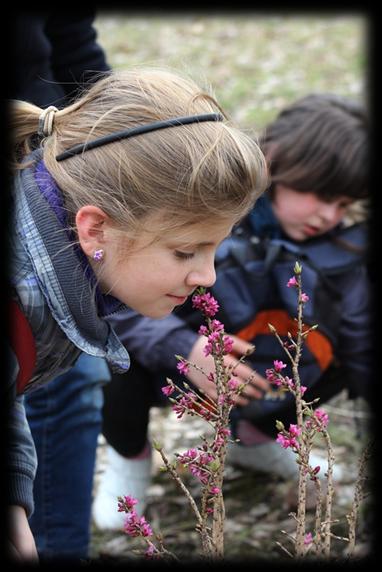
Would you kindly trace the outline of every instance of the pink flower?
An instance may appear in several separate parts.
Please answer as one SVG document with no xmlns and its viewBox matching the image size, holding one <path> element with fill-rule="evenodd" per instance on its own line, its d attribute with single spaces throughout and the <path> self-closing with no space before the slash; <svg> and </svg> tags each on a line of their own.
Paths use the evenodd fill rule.
<svg viewBox="0 0 382 572">
<path fill-rule="evenodd" d="M 294 424 L 290 424 L 289 428 L 289 432 L 292 437 L 296 437 L 300 435 L 302 431 L 302 430 L 298 425 Z"/>
<path fill-rule="evenodd" d="M 206 465 L 215 459 L 214 458 L 210 453 L 203 452 L 205 453 L 201 453 L 200 456 L 199 460 L 201 465 L 206 464 Z"/>
<path fill-rule="evenodd" d="M 145 517 L 139 517 L 135 510 L 131 511 L 133 512 L 128 513 L 124 525 L 124 529 L 126 533 L 130 536 L 135 537 L 143 536 L 145 537 L 152 536 L 153 532 L 151 527 L 146 521 Z"/>
<path fill-rule="evenodd" d="M 224 330 L 224 326 L 219 320 L 213 319 L 211 323 L 211 327 L 212 331 L 220 332 Z"/>
<path fill-rule="evenodd" d="M 222 427 L 218 429 L 218 432 L 220 435 L 227 436 L 227 437 L 231 435 L 231 430 L 228 428 Z"/>
<path fill-rule="evenodd" d="M 133 497 L 129 495 L 126 496 L 118 498 L 118 512 L 127 512 L 133 509 L 133 508 L 138 502 L 138 500 Z"/>
<path fill-rule="evenodd" d="M 178 369 L 180 373 L 185 375 L 189 373 L 189 365 L 188 363 L 184 361 L 180 361 L 177 365 L 177 369 Z"/>
<path fill-rule="evenodd" d="M 320 421 L 323 426 L 326 428 L 329 422 L 329 418 L 328 414 L 321 409 L 316 409 L 314 413 L 315 418 L 319 421 Z"/>
<path fill-rule="evenodd" d="M 187 450 L 185 453 L 178 455 L 178 460 L 181 464 L 185 465 L 190 462 L 197 458 L 198 454 L 196 449 L 195 448 Z"/>
<path fill-rule="evenodd" d="M 290 442 L 288 438 L 285 437 L 282 433 L 278 433 L 276 440 L 283 448 L 287 448 L 290 446 Z"/>
<path fill-rule="evenodd" d="M 219 308 L 219 305 L 215 298 L 209 293 L 205 293 L 199 294 L 194 295 L 192 299 L 193 307 L 200 310 L 205 316 L 209 317 L 213 317 L 217 312 Z"/>
<path fill-rule="evenodd" d="M 207 484 L 209 479 L 209 475 L 207 471 L 201 467 L 196 464 L 193 463 L 189 465 L 189 469 L 192 475 L 199 479 L 202 484 Z"/>
<path fill-rule="evenodd" d="M 223 341 L 223 353 L 229 354 L 232 350 L 234 344 L 234 340 L 228 336 L 224 336 Z"/>
<path fill-rule="evenodd" d="M 205 325 L 201 325 L 198 332 L 200 336 L 201 335 L 207 336 L 208 334 L 208 329 Z"/>
<path fill-rule="evenodd" d="M 293 380 L 287 376 L 285 376 L 284 379 L 284 383 L 290 390 L 294 390 L 295 389 L 295 385 Z"/>
<path fill-rule="evenodd" d="M 145 553 L 145 557 L 149 558 L 153 558 L 154 555 L 157 550 L 155 546 L 155 545 L 150 542 L 147 549 L 146 549 Z"/>
<path fill-rule="evenodd" d="M 203 352 L 206 358 L 207 357 L 213 352 L 213 347 L 211 343 L 207 343 L 203 349 Z"/>
<path fill-rule="evenodd" d="M 210 489 L 210 493 L 214 495 L 220 494 L 221 490 L 219 487 L 218 487 L 215 486 Z"/>
<path fill-rule="evenodd" d="M 237 380 L 233 378 L 232 378 L 228 381 L 227 385 L 229 390 L 230 389 L 232 391 L 236 390 L 240 385 L 240 382 Z"/>
<path fill-rule="evenodd" d="M 293 287 L 297 287 L 298 286 L 298 282 L 295 276 L 293 276 L 288 280 L 287 287 L 289 288 Z"/>
<path fill-rule="evenodd" d="M 188 411 L 192 410 L 192 409 L 195 402 L 195 397 L 193 393 L 189 392 L 178 399 L 177 403 L 172 406 L 173 411 L 177 414 L 177 418 L 181 418 L 187 410 Z"/>
<path fill-rule="evenodd" d="M 265 370 L 266 377 L 268 380 L 268 381 L 276 383 L 278 385 L 282 384 L 281 383 L 278 379 L 273 369 L 269 368 Z"/>
<path fill-rule="evenodd" d="M 301 300 L 304 304 L 305 303 L 309 301 L 309 296 L 305 293 L 301 293 Z"/>
<path fill-rule="evenodd" d="M 307 545 L 311 544 L 313 541 L 312 533 L 310 532 L 309 532 L 305 535 L 304 540 L 304 544 Z"/>
<path fill-rule="evenodd" d="M 169 396 L 173 393 L 175 389 L 174 386 L 170 385 L 169 385 L 162 387 L 161 390 L 164 394 L 164 395 Z"/>
<path fill-rule="evenodd" d="M 288 366 L 281 361 L 282 360 L 274 360 L 274 367 L 275 371 L 279 373 L 283 369 Z"/>
<path fill-rule="evenodd" d="M 299 446 L 297 441 L 295 437 L 288 437 L 284 435 L 281 433 L 279 433 L 276 439 L 276 443 L 277 442 L 285 449 L 290 447 L 293 448 L 298 448 Z"/>
</svg>

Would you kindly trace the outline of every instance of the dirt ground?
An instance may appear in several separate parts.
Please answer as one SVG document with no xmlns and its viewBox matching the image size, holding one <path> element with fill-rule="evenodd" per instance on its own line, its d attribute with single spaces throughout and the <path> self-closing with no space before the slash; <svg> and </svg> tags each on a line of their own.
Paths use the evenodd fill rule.
<svg viewBox="0 0 382 572">
<path fill-rule="evenodd" d="M 278 543 L 293 551 L 288 535 L 295 533 L 295 524 L 286 500 L 292 484 L 269 474 L 251 472 L 227 465 L 223 490 L 226 510 L 225 537 L 225 560 L 284 562 L 291 559 Z M 324 407 L 330 415 L 330 431 L 336 458 L 336 466 L 340 466 L 345 476 L 344 481 L 336 484 L 333 513 L 334 523 L 331 529 L 336 536 L 347 536 L 348 530 L 345 516 L 349 511 L 353 498 L 358 459 L 369 436 L 369 413 L 364 402 L 349 401 L 345 394 L 341 394 Z M 163 536 L 165 546 L 186 562 L 200 554 L 200 540 L 195 528 L 195 522 L 186 499 L 168 475 L 158 470 L 162 463 L 159 453 L 154 452 L 152 484 L 149 489 L 147 509 L 145 515 L 155 531 Z M 152 409 L 150 425 L 151 436 L 161 442 L 168 457 L 172 458 L 174 452 L 181 452 L 200 443 L 199 436 L 206 433 L 207 424 L 199 418 L 185 418 L 179 421 L 171 409 Z M 139 539 L 131 539 L 123 532 L 100 532 L 93 524 L 91 558 L 105 562 L 118 563 L 143 558 L 144 543 Z M 372 555 L 371 528 L 372 495 L 368 493 L 362 504 L 358 524 L 356 549 L 354 557 L 363 559 Z M 105 468 L 105 441 L 101 437 L 98 450 L 95 491 L 101 474 Z M 331 556 L 333 560 L 343 559 L 347 542 L 333 538 Z M 189 476 L 186 481 L 197 500 L 198 496 L 198 483 Z M 313 530 L 313 512 L 308 512 L 307 529 Z M 325 454 L 318 443 L 315 452 Z M 364 491 L 370 491 L 371 479 Z"/>
</svg>

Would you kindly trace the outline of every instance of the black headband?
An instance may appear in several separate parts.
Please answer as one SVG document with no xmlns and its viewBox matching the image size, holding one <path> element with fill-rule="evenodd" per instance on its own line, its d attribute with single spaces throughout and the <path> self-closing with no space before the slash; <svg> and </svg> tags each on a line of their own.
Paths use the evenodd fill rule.
<svg viewBox="0 0 382 572">
<path fill-rule="evenodd" d="M 100 146 L 127 138 L 164 128 L 208 121 L 223 121 L 223 116 L 219 113 L 211 113 L 207 114 L 179 117 L 147 124 L 103 136 L 89 142 L 76 145 L 68 149 L 56 156 L 56 161 L 61 161 L 81 153 Z"/>
</svg>

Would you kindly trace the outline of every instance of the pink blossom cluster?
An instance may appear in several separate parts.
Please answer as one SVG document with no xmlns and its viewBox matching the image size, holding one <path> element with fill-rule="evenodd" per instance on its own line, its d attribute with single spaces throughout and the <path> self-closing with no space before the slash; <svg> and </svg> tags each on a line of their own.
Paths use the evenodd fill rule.
<svg viewBox="0 0 382 572">
<path fill-rule="evenodd" d="M 281 375 L 281 370 L 288 366 L 279 360 L 274 360 L 274 368 L 268 368 L 265 373 L 268 381 L 278 387 L 283 387 L 287 390 L 291 391 L 292 393 L 296 393 L 296 386 L 294 382 L 290 377 Z M 304 394 L 307 388 L 301 385 L 300 388 L 301 395 L 305 395 Z"/>
<path fill-rule="evenodd" d="M 138 502 L 138 500 L 133 497 L 129 495 L 121 497 L 118 497 L 118 512 L 129 512 L 131 509 L 132 511 L 134 507 Z"/>
<path fill-rule="evenodd" d="M 202 293 L 198 293 L 193 296 L 192 301 L 193 307 L 200 310 L 205 316 L 210 318 L 214 316 L 219 309 L 219 305 L 215 298 L 209 293 L 204 292 Z"/>
<path fill-rule="evenodd" d="M 214 412 L 215 408 L 214 405 L 206 400 L 201 400 L 195 392 L 191 391 L 186 392 L 178 388 L 181 393 L 174 399 L 170 398 L 173 404 L 172 409 L 176 414 L 178 419 L 182 418 L 185 413 L 192 415 L 198 414 L 208 421 L 212 420 L 214 416 Z M 170 397 L 174 392 L 176 388 L 175 384 L 169 379 L 167 381 L 167 385 L 161 388 L 162 393 L 168 397 Z"/>
<path fill-rule="evenodd" d="M 225 444 L 231 433 L 229 429 L 224 427 L 219 427 L 211 444 L 204 443 L 202 447 L 188 449 L 186 452 L 176 455 L 179 463 L 188 468 L 191 474 L 198 479 L 208 493 L 207 502 L 212 502 L 214 497 L 222 492 L 219 486 L 214 485 L 215 472 L 219 469 L 220 464 L 219 457 L 220 450 Z M 213 508 L 206 508 L 209 514 L 213 512 Z"/>
<path fill-rule="evenodd" d="M 182 465 L 187 466 L 192 475 L 196 477 L 204 485 L 208 484 L 210 473 L 208 466 L 214 459 L 214 456 L 209 453 L 205 451 L 194 448 L 189 450 L 182 454 L 177 455 L 178 460 Z"/>
<path fill-rule="evenodd" d="M 189 373 L 189 369 L 190 367 L 186 360 L 180 360 L 177 365 L 177 368 L 180 373 L 184 375 L 186 375 Z"/>
<path fill-rule="evenodd" d="M 232 352 L 233 344 L 234 344 L 233 339 L 226 335 L 222 335 L 221 333 L 217 332 L 212 332 L 208 337 L 208 341 L 203 351 L 205 356 L 212 355 L 226 355 Z"/>
<path fill-rule="evenodd" d="M 187 412 L 192 414 L 195 409 L 196 399 L 196 394 L 191 391 L 187 392 L 184 392 L 181 396 L 177 398 L 176 403 L 172 407 L 173 411 L 175 412 L 178 419 L 179 419 Z"/>
<path fill-rule="evenodd" d="M 127 514 L 126 519 L 124 525 L 124 529 L 127 534 L 132 537 L 140 537 L 138 536 L 148 537 L 154 535 L 151 526 L 147 522 L 144 516 L 140 517 L 135 510 L 133 510 Z"/>
<path fill-rule="evenodd" d="M 213 354 L 218 355 L 224 355 L 229 354 L 232 350 L 234 341 L 228 336 L 224 334 L 224 325 L 218 320 L 215 319 L 209 322 L 209 327 L 202 325 L 200 328 L 198 333 L 208 337 L 208 341 L 204 349 L 204 353 L 206 357 Z"/>
<path fill-rule="evenodd" d="M 299 448 L 298 437 L 302 431 L 301 427 L 295 424 L 290 424 L 288 431 L 284 430 L 278 433 L 276 440 L 284 449 L 288 448 L 297 449 Z"/>
<path fill-rule="evenodd" d="M 207 337 L 207 343 L 203 351 L 206 357 L 209 355 L 220 357 L 231 353 L 234 342 L 229 336 L 225 335 L 224 326 L 219 320 L 211 319 L 206 316 L 208 326 L 204 325 L 200 326 L 199 334 Z M 186 392 L 178 388 L 181 395 L 169 400 L 173 402 L 172 408 L 179 419 L 186 413 L 193 415 L 196 413 L 203 417 L 208 421 L 211 421 L 216 413 L 216 405 L 208 400 L 208 398 L 202 399 L 193 391 Z M 221 406 L 225 405 L 229 406 L 233 406 L 235 402 L 234 395 L 239 393 L 243 386 L 233 375 L 226 383 L 225 390 L 218 395 L 217 404 Z M 179 361 L 177 365 L 178 371 L 182 374 L 187 375 L 190 368 L 190 363 L 185 359 L 180 356 L 176 356 Z M 162 387 L 162 391 L 168 398 L 174 393 L 176 386 L 169 378 L 166 386 Z M 207 375 L 207 379 L 213 383 L 216 383 L 215 374 L 211 372 Z M 207 294 L 203 294 L 198 296 L 201 298 L 206 299 Z M 210 297 L 206 301 L 211 302 Z"/>
<path fill-rule="evenodd" d="M 218 465 L 218 457 L 220 449 L 226 442 L 231 433 L 229 429 L 224 427 L 218 427 L 212 443 L 209 447 L 206 443 L 201 447 L 188 449 L 184 454 L 177 454 L 178 461 L 189 469 L 192 475 L 199 479 L 203 485 L 208 485 L 213 479 L 213 474 L 215 469 Z M 216 491 L 211 494 L 217 494 Z"/>
<path fill-rule="evenodd" d="M 313 542 L 313 537 L 311 532 L 309 532 L 305 534 L 304 540 L 304 544 L 308 546 L 309 545 Z"/>
<path fill-rule="evenodd" d="M 327 427 L 329 422 L 329 417 L 327 413 L 321 409 L 316 409 L 313 414 L 311 419 L 307 420 L 306 425 L 306 426 L 310 428 L 313 427 L 318 431 L 322 431 L 322 429 Z"/>
<path fill-rule="evenodd" d="M 124 525 L 124 529 L 126 533 L 130 536 L 135 537 L 141 536 L 146 537 L 152 536 L 153 532 L 151 527 L 146 521 L 145 517 L 139 517 L 139 516 L 134 508 L 134 506 L 139 502 L 133 497 L 129 495 L 122 497 L 118 497 L 118 512 L 126 512 L 127 514 L 126 519 Z"/>
</svg>

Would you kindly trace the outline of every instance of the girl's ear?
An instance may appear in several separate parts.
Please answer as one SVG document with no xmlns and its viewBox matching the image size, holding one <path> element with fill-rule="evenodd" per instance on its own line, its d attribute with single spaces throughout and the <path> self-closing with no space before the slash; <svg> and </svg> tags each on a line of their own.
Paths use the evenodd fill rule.
<svg viewBox="0 0 382 572">
<path fill-rule="evenodd" d="M 87 256 L 93 256 L 94 251 L 105 245 L 105 224 L 109 219 L 108 215 L 101 209 L 92 205 L 85 205 L 79 209 L 76 215 L 75 220 L 77 231 L 79 241 L 82 249 Z"/>
</svg>

